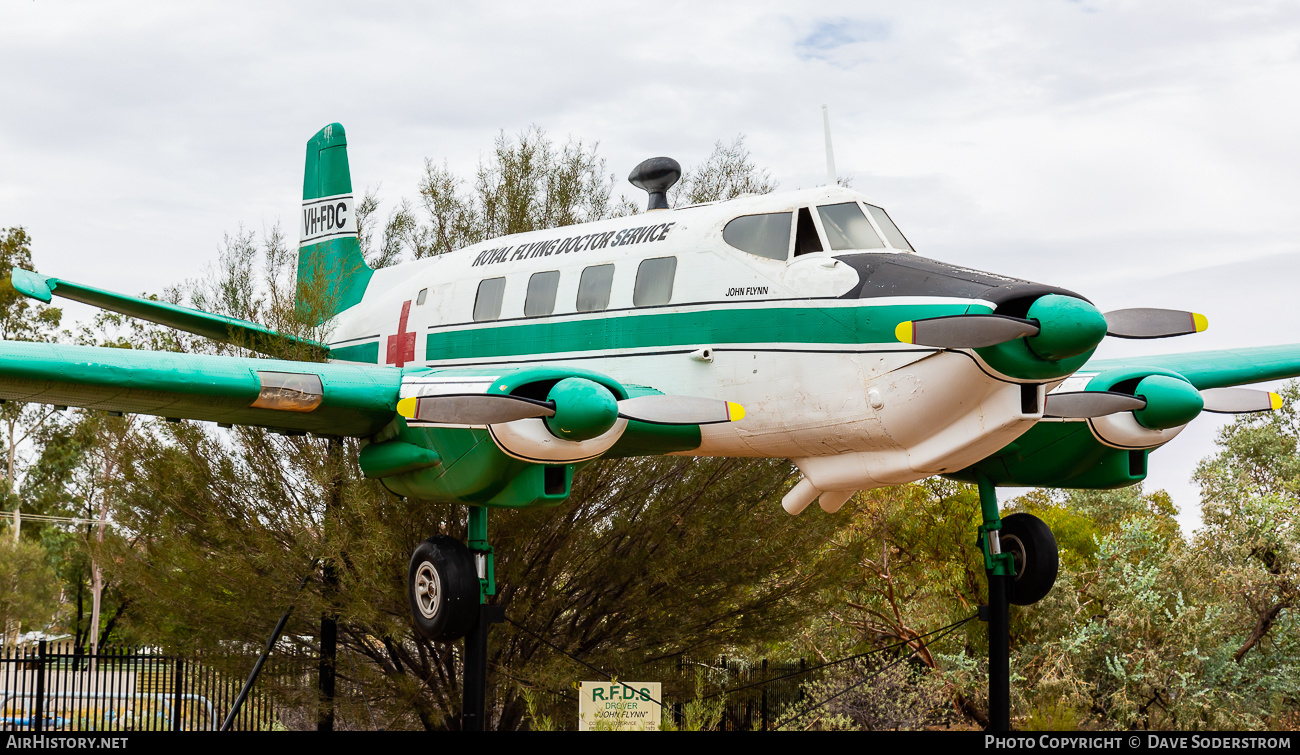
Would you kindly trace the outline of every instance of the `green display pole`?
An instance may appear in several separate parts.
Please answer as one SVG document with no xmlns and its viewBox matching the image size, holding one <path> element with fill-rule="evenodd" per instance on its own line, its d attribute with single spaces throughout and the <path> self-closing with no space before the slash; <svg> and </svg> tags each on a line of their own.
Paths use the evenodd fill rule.
<svg viewBox="0 0 1300 755">
<path fill-rule="evenodd" d="M 462 723 L 462 731 L 484 731 L 486 723 L 486 673 L 489 624 L 504 622 L 504 611 L 501 607 L 485 605 L 487 597 L 495 593 L 493 551 L 487 540 L 487 508 L 472 506 L 469 510 L 467 545 L 474 556 L 480 583 L 480 600 L 478 620 L 464 639 L 464 665 Z"/>
<path fill-rule="evenodd" d="M 982 473 L 977 479 L 983 522 L 979 530 L 981 549 L 984 555 L 988 585 L 988 610 L 980 617 L 988 622 L 989 648 L 989 731 L 1010 732 L 1009 621 L 1009 582 L 1014 574 L 1014 564 L 1011 554 L 1001 552 L 999 535 L 1002 528 L 995 487 Z"/>
</svg>

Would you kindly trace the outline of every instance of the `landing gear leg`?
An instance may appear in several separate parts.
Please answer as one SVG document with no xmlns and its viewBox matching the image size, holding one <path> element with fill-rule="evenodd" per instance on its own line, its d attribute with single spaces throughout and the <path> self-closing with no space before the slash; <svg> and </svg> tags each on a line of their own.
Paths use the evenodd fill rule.
<svg viewBox="0 0 1300 755">
<path fill-rule="evenodd" d="M 479 586 L 479 597 L 476 623 L 465 637 L 462 709 L 462 731 L 483 731 L 485 726 L 486 679 L 488 629 L 492 623 L 504 622 L 504 607 L 486 605 L 486 597 L 495 594 L 495 584 L 493 550 L 487 541 L 487 509 L 480 507 L 469 507 L 469 550 L 473 555 Z"/>
<path fill-rule="evenodd" d="M 1029 514 L 1017 513 L 1002 519 L 999 513 L 995 485 L 981 473 L 978 483 L 983 522 L 979 530 L 980 546 L 984 556 L 988 586 L 989 604 L 980 608 L 981 619 L 988 622 L 989 642 L 989 730 L 1000 732 L 1010 731 L 1009 635 L 1009 604 L 1029 605 L 1045 597 L 1054 583 L 1059 565 L 1057 546 L 1049 528 L 1039 519 Z"/>
<path fill-rule="evenodd" d="M 491 624 L 504 622 L 504 607 L 486 605 L 487 597 L 495 594 L 493 548 L 487 543 L 487 509 L 471 505 L 469 510 L 468 545 L 445 535 L 433 536 L 419 545 L 412 556 L 408 572 L 408 600 L 415 629 L 427 639 L 450 643 L 464 637 L 463 667 L 462 731 L 480 731 L 484 728 L 488 629 Z"/>
<path fill-rule="evenodd" d="M 1000 534 L 1003 526 L 999 514 L 995 487 L 985 476 L 979 475 L 978 484 L 983 523 L 979 529 L 980 545 L 983 552 L 988 583 L 988 605 L 982 608 L 982 619 L 988 622 L 989 646 L 989 730 L 997 732 L 1010 731 L 1009 648 L 1009 617 L 1008 582 L 1015 571 L 1012 554 L 1002 552 Z"/>
</svg>

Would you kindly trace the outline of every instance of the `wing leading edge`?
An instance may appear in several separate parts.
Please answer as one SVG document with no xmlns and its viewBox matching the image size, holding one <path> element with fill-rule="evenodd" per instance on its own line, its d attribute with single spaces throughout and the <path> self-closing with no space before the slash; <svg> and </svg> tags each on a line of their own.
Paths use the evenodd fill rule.
<svg viewBox="0 0 1300 755">
<path fill-rule="evenodd" d="M 215 356 L 29 342 L 0 341 L 0 399 L 29 402 L 266 427 L 273 429 L 359 437 L 371 436 L 394 420 L 401 383 L 401 371 L 390 367 Z"/>
<path fill-rule="evenodd" d="M 1300 376 L 1300 344 L 1281 345 L 1141 357 L 1132 357 L 1092 360 L 1080 370 L 1086 372 L 1120 369 L 1129 370 L 1151 369 L 1172 371 L 1182 375 L 1198 390 L 1244 385 L 1252 383 L 1296 377 Z"/>
</svg>

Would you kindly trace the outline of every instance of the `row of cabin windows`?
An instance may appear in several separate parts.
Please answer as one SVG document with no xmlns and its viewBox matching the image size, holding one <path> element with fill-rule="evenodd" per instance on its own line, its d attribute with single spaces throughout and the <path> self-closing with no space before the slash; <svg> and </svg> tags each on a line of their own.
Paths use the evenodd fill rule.
<svg viewBox="0 0 1300 755">
<path fill-rule="evenodd" d="M 800 208 L 792 237 L 791 231 L 795 218 L 791 211 L 743 216 L 734 219 L 725 226 L 723 232 L 724 241 L 737 249 L 766 258 L 785 261 L 792 246 L 795 256 L 824 250 L 809 208 Z M 906 251 L 913 251 L 910 245 L 883 209 L 868 204 L 846 203 L 818 206 L 817 210 L 827 242 L 833 251 L 885 248 L 887 240 L 889 247 Z M 883 241 L 863 211 L 864 206 L 884 236 Z"/>
<path fill-rule="evenodd" d="M 649 306 L 669 303 L 672 293 L 677 261 L 675 257 L 662 257 L 643 260 L 638 267 L 633 293 L 633 306 Z M 602 264 L 585 268 L 580 276 L 575 305 L 576 312 L 602 311 L 608 308 L 614 275 L 614 264 Z M 535 272 L 529 279 L 524 302 L 524 313 L 527 318 L 553 314 L 555 309 L 560 277 L 560 271 Z M 473 313 L 473 321 L 492 321 L 500 318 L 506 285 L 505 276 L 483 280 L 479 283 Z"/>
</svg>

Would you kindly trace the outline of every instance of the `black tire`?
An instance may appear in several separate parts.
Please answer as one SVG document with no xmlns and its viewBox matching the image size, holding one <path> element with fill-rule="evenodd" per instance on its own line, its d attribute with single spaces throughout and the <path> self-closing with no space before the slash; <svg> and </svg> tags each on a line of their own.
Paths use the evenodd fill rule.
<svg viewBox="0 0 1300 755">
<path fill-rule="evenodd" d="M 1059 559 L 1057 544 L 1049 527 L 1038 517 L 1025 513 L 1015 513 L 1002 518 L 1000 537 L 1002 551 L 1014 554 L 1016 574 L 1010 584 L 1008 592 L 1010 604 L 1026 606 L 1038 602 L 1050 592 L 1058 573 Z"/>
<path fill-rule="evenodd" d="M 448 536 L 438 535 L 424 541 L 414 550 L 408 571 L 408 601 L 414 625 L 419 634 L 430 640 L 448 642 L 463 638 L 477 622 L 480 590 L 473 555 L 464 543 Z"/>
</svg>

